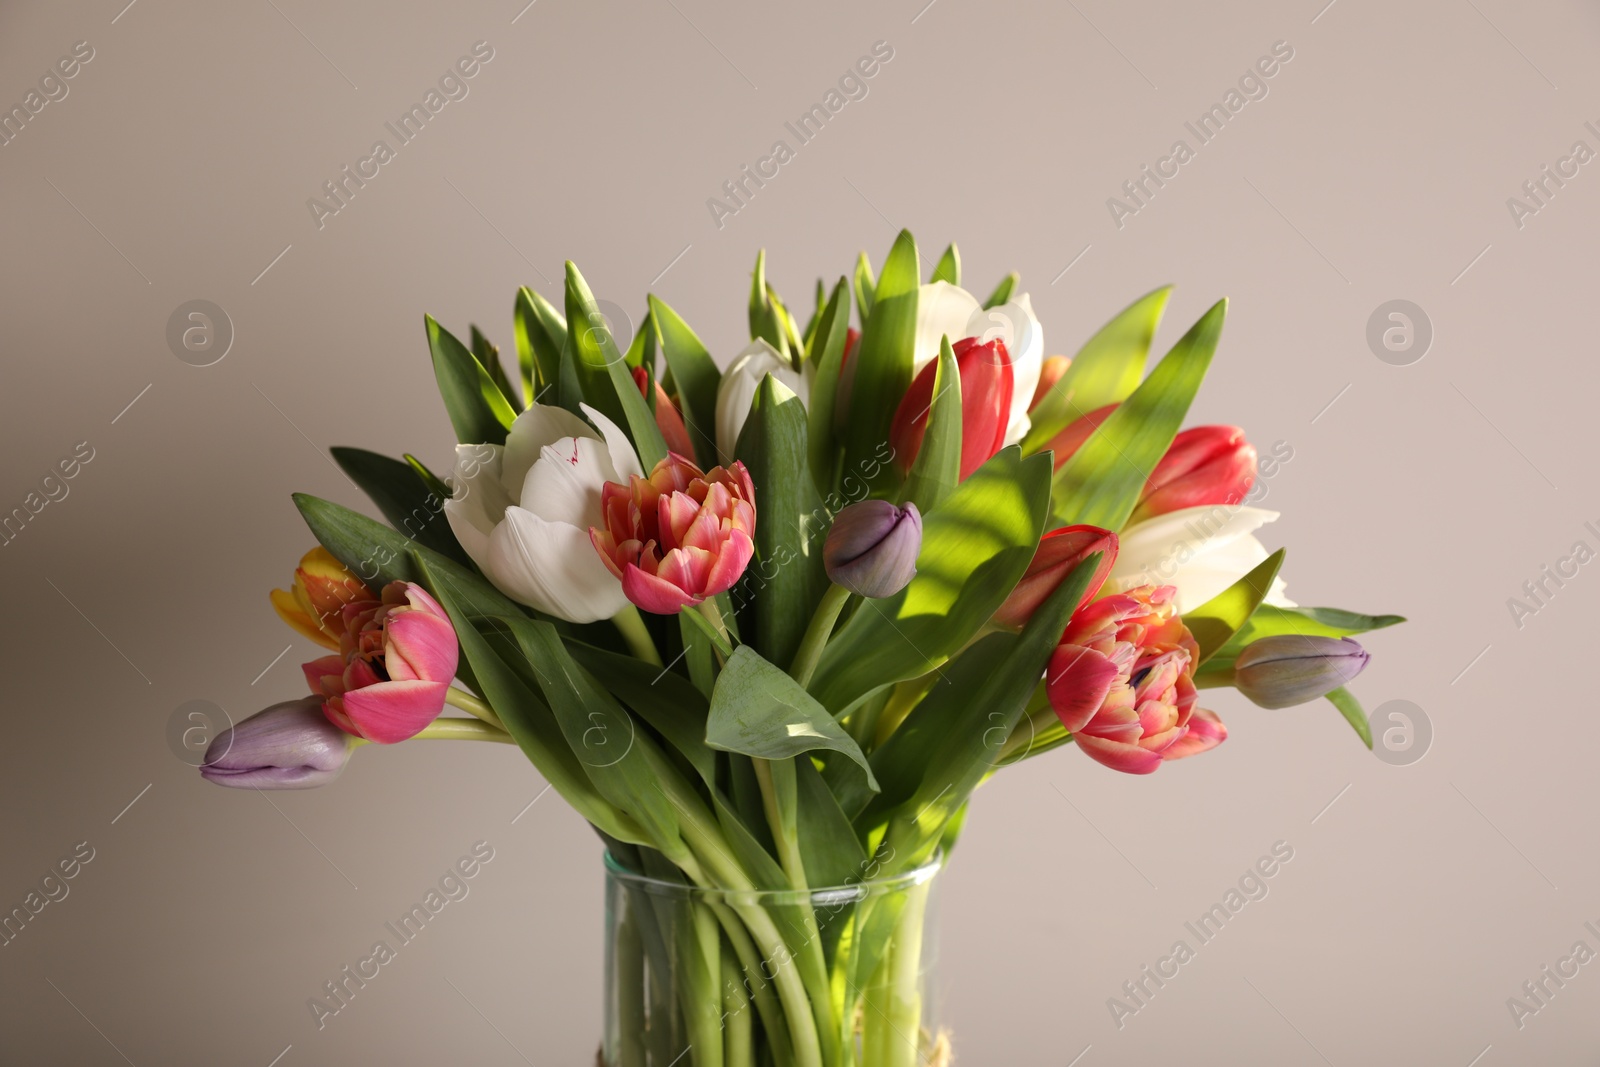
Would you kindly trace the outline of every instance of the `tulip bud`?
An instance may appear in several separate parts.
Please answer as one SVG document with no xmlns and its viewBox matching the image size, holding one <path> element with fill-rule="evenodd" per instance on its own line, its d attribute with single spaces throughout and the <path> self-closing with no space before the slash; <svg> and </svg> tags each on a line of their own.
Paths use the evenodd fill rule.
<svg viewBox="0 0 1600 1067">
<path fill-rule="evenodd" d="M 658 380 L 654 384 L 654 415 L 657 426 L 669 451 L 690 456 L 694 455 L 694 448 L 681 414 Z M 650 375 L 643 366 L 632 369 L 632 377 L 641 394 L 649 402 Z"/>
<path fill-rule="evenodd" d="M 966 338 L 951 346 L 957 362 L 961 391 L 962 443 L 958 477 L 963 480 L 1002 448 L 1007 434 L 1013 391 L 1013 371 L 1010 355 L 1001 339 L 981 344 L 974 338 Z M 903 472 L 909 471 L 922 444 L 933 400 L 934 380 L 938 364 L 936 360 L 923 367 L 901 400 L 891 423 L 890 439 L 895 451 L 895 460 Z"/>
<path fill-rule="evenodd" d="M 1149 476 L 1140 502 L 1129 520 L 1135 522 L 1185 508 L 1207 505 L 1238 505 L 1244 500 L 1255 481 L 1257 453 L 1238 426 L 1198 426 L 1179 433 Z"/>
<path fill-rule="evenodd" d="M 349 758 L 353 739 L 324 716 L 319 698 L 309 698 L 272 705 L 218 735 L 208 747 L 200 772 L 205 779 L 218 785 L 267 789 L 296 789 L 316 787 L 330 782 L 340 774 Z"/>
<path fill-rule="evenodd" d="M 1077 607 L 1081 607 L 1094 599 L 1109 574 L 1117 555 L 1118 541 L 1116 534 L 1093 525 L 1074 525 L 1051 531 L 1044 535 L 1022 579 L 993 617 L 995 622 L 1003 626 L 1021 628 L 1071 571 L 1090 554 L 1098 552 L 1102 555 Z"/>
<path fill-rule="evenodd" d="M 1360 644 L 1347 638 L 1285 634 L 1260 638 L 1245 647 L 1236 658 L 1234 679 L 1236 687 L 1255 704 L 1264 708 L 1279 709 L 1309 702 L 1350 681 L 1364 669 L 1370 657 Z"/>
<path fill-rule="evenodd" d="M 826 572 L 832 581 L 843 588 L 866 597 L 879 598 L 891 596 L 903 589 L 916 574 L 916 563 L 922 541 L 922 518 L 914 502 L 899 507 L 888 501 L 869 499 L 849 505 L 836 516 L 825 541 L 823 553 Z"/>
<path fill-rule="evenodd" d="M 1029 405 L 1029 412 L 1035 409 L 1057 384 L 1069 368 L 1072 361 L 1070 357 L 1059 355 L 1052 355 L 1044 359 L 1041 366 L 1040 377 Z"/>
</svg>

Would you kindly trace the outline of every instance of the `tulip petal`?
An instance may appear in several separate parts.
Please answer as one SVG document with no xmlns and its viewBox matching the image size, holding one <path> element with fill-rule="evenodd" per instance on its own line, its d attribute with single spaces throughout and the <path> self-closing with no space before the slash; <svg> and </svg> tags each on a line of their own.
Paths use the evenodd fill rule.
<svg viewBox="0 0 1600 1067">
<path fill-rule="evenodd" d="M 624 569 L 621 586 L 628 600 L 646 611 L 666 615 L 675 614 L 684 607 L 698 604 L 701 598 L 691 596 L 678 586 L 654 575 L 650 575 L 634 564 L 628 564 Z"/>
<path fill-rule="evenodd" d="M 1052 707 L 1067 730 L 1075 734 L 1086 725 L 1100 708 L 1118 674 L 1116 664 L 1109 658 L 1096 650 L 1072 645 L 1060 645 L 1052 655 L 1046 676 L 1046 690 Z"/>
<path fill-rule="evenodd" d="M 913 376 L 938 356 L 942 339 L 947 336 L 952 344 L 972 335 L 969 325 L 982 308 L 980 302 L 969 291 L 943 281 L 921 285 L 918 291 L 917 318 L 915 326 L 912 370 Z"/>
<path fill-rule="evenodd" d="M 361 736 L 379 744 L 390 744 L 409 739 L 435 719 L 444 708 L 448 682 L 408 680 L 382 682 L 345 693 L 342 698 L 345 713 L 353 723 Z"/>
<path fill-rule="evenodd" d="M 1275 511 L 1243 506 L 1210 505 L 1173 511 L 1128 527 L 1120 533 L 1119 555 L 1105 586 L 1108 591 L 1120 591 L 1146 584 L 1169 584 L 1177 588 L 1177 612 L 1189 612 L 1228 587 L 1268 556 L 1264 547 L 1252 535 L 1257 528 L 1279 517 Z"/>
<path fill-rule="evenodd" d="M 611 457 L 604 443 L 595 437 L 567 437 L 544 447 L 539 458 L 528 471 L 521 489 L 519 507 L 551 523 L 563 523 L 585 529 L 602 521 L 602 486 L 618 481 Z"/>
<path fill-rule="evenodd" d="M 982 326 L 973 333 L 985 342 L 999 338 L 1003 340 L 1012 362 L 1013 376 L 1013 392 L 1003 444 L 1008 445 L 1020 441 L 1031 425 L 1027 412 L 1039 381 L 1043 360 L 1044 345 L 1042 328 L 1033 311 L 1029 294 L 1023 294 L 1005 304 L 983 311 L 978 321 Z"/>
<path fill-rule="evenodd" d="M 577 415 L 559 406 L 535 404 L 516 417 L 507 435 L 501 476 L 503 485 L 513 503 L 518 503 L 528 471 L 540 456 L 544 448 L 564 438 L 579 437 L 599 439 L 594 430 Z"/>
<path fill-rule="evenodd" d="M 616 424 L 598 410 L 586 404 L 581 404 L 580 408 L 599 430 L 604 440 L 611 461 L 612 475 L 606 480 L 626 484 L 632 477 L 643 476 L 643 469 L 630 440 Z"/>
<path fill-rule="evenodd" d="M 341 679 L 345 670 L 343 659 L 338 655 L 329 655 L 302 664 L 302 670 L 311 692 L 320 698 L 326 694 L 322 681 L 327 678 Z"/>
<path fill-rule="evenodd" d="M 450 622 L 423 610 L 403 610 L 391 614 L 385 622 L 384 630 L 387 641 L 385 652 L 385 665 L 390 678 L 396 680 L 449 681 L 454 678 L 458 663 L 459 647 L 455 632 Z"/>
<path fill-rule="evenodd" d="M 760 382 L 770 373 L 805 402 L 809 399 L 808 383 L 766 340 L 758 338 L 750 343 L 735 359 L 721 378 L 716 403 L 716 443 L 721 463 L 732 462 L 738 438 L 747 418 Z"/>
<path fill-rule="evenodd" d="M 519 507 L 508 508 L 505 519 L 490 538 L 486 573 L 499 589 L 520 602 L 571 622 L 592 622 L 613 616 L 628 604 L 620 585 L 598 556 L 586 528 L 548 522 Z"/>
<path fill-rule="evenodd" d="M 444 502 L 444 510 L 452 531 L 470 558 L 481 565 L 487 557 L 488 537 L 502 518 L 506 508 L 515 502 L 502 483 L 503 447 L 496 445 L 457 445 L 452 481 L 454 491 L 451 499 Z"/>
<path fill-rule="evenodd" d="M 1132 774 L 1149 774 L 1158 769 L 1163 761 L 1161 755 L 1133 744 L 1107 740 L 1085 734 L 1075 734 L 1074 739 L 1080 749 L 1092 759 L 1112 769 Z"/>
<path fill-rule="evenodd" d="M 703 596 L 711 596 L 724 592 L 733 586 L 744 572 L 754 553 L 753 539 L 741 530 L 733 530 L 717 551 L 714 563 L 700 591 Z"/>
<path fill-rule="evenodd" d="M 1227 738 L 1227 729 L 1215 712 L 1202 708 L 1195 708 L 1189 721 L 1187 734 L 1161 754 L 1164 760 L 1174 760 L 1188 757 L 1212 749 Z"/>
</svg>

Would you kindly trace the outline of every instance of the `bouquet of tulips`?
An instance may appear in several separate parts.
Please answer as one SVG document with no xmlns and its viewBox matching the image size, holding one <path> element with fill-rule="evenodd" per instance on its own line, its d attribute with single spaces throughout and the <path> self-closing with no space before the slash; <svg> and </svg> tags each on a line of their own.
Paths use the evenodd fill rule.
<svg viewBox="0 0 1600 1067">
<path fill-rule="evenodd" d="M 303 665 L 311 696 L 262 711 L 215 739 L 201 773 L 222 785 L 296 789 L 332 781 L 358 746 L 428 738 L 511 742 L 604 840 L 610 871 L 645 892 L 613 898 L 605 1064 L 708 1067 L 898 1067 L 946 1057 L 947 1045 L 926 1014 L 921 982 L 926 873 L 951 855 L 974 791 L 1001 768 L 1071 745 L 1102 767 L 1141 775 L 1218 746 L 1227 730 L 1199 693 L 1226 686 L 1271 709 L 1327 698 L 1371 747 L 1365 714 L 1344 686 L 1368 661 L 1352 635 L 1402 620 L 1292 604 L 1256 529 L 1277 516 L 1252 505 L 1257 476 L 1289 458 L 1282 446 L 1261 455 L 1235 426 L 1181 427 L 1218 344 L 1226 304 L 1218 302 L 1145 374 L 1168 289 L 1139 298 L 1069 357 L 1046 354 L 1043 331 L 1013 273 L 982 302 L 963 288 L 954 245 L 923 283 L 913 236 L 900 233 L 876 277 L 865 253 L 801 321 L 777 295 L 758 257 L 748 307 L 751 343 L 722 371 L 684 319 L 654 296 L 625 351 L 578 270 L 568 263 L 561 306 L 524 287 L 514 302 L 515 367 L 474 326 L 468 344 L 426 319 L 433 369 L 458 444 L 451 472 L 344 447 L 333 456 L 388 522 L 306 495 L 295 500 L 318 543 L 272 603 L 288 624 L 329 653 Z"/>
</svg>

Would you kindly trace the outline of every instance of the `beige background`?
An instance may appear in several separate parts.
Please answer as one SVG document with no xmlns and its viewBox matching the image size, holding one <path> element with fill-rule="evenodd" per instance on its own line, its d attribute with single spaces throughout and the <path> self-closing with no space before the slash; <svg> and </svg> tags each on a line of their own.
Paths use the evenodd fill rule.
<svg viewBox="0 0 1600 1067">
<path fill-rule="evenodd" d="M 1219 295 L 1234 300 L 1223 346 L 1195 414 L 1295 448 L 1269 494 L 1297 600 L 1408 614 L 1412 624 L 1373 637 L 1374 664 L 1354 687 L 1369 707 L 1406 698 L 1432 719 L 1433 751 L 1408 768 L 1380 763 L 1325 705 L 1276 714 L 1218 698 L 1233 737 L 1216 753 L 1135 780 L 1062 749 L 986 787 L 944 888 L 942 991 L 964 1064 L 1585 1064 L 1599 1051 L 1600 965 L 1589 965 L 1519 1031 L 1505 1001 L 1600 922 L 1593 769 L 1596 567 L 1586 567 L 1519 629 L 1505 602 L 1600 520 L 1592 458 L 1594 240 L 1600 181 L 1589 165 L 1519 230 L 1504 202 L 1600 121 L 1594 5 L 1477 0 L 1006 4 L 960 0 L 785 4 L 681 0 L 368 4 L 97 2 L 0 6 L 0 101 L 9 105 L 80 39 L 96 56 L 0 156 L 0 290 L 5 322 L 0 511 L 16 506 L 79 441 L 95 458 L 0 556 L 6 611 L 2 903 L 7 909 L 80 840 L 96 857 L 0 958 L 0 1060 L 7 1064 L 588 1063 L 599 1031 L 600 870 L 596 840 L 552 795 L 518 816 L 544 785 L 512 749 L 415 745 L 362 753 L 334 788 L 270 798 L 210 787 L 169 752 L 163 732 L 174 707 L 201 698 L 242 715 L 299 691 L 302 658 L 265 599 L 310 541 L 287 497 L 295 489 L 363 503 L 319 450 L 342 442 L 446 464 L 450 429 L 434 396 L 420 317 L 427 310 L 461 333 L 474 320 L 509 348 L 512 294 L 578 260 L 599 294 L 635 311 L 651 288 L 678 308 L 726 361 L 742 342 L 748 272 L 759 246 L 792 304 L 909 225 L 930 260 L 955 238 L 974 289 L 1020 268 L 1054 350 L 1069 351 L 1118 308 L 1160 282 L 1177 282 L 1162 347 Z M 496 849 L 471 891 L 319 1033 L 304 1003 L 478 839 Z M 1279 839 L 1296 851 L 1271 888 L 1119 1031 L 1105 1004 Z M 895 57 L 796 159 L 719 231 L 704 203 L 880 39 Z M 1104 204 L 1281 39 L 1295 50 L 1269 88 L 1119 231 Z M 495 58 L 321 231 L 304 204 L 479 39 Z M 180 363 L 163 338 L 173 308 L 200 297 L 227 309 L 237 340 L 214 367 Z M 1367 316 L 1395 297 L 1424 307 L 1436 337 L 1420 363 L 1386 366 L 1365 343 Z"/>
</svg>

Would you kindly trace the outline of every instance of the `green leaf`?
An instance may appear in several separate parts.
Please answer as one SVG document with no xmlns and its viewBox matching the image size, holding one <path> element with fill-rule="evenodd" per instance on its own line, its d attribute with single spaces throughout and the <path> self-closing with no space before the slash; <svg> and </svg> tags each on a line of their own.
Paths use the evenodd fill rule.
<svg viewBox="0 0 1600 1067">
<path fill-rule="evenodd" d="M 770 373 L 759 383 L 752 406 L 737 443 L 737 452 L 746 466 L 755 487 L 761 513 L 753 534 L 757 553 L 737 588 L 741 599 L 750 603 L 755 619 L 754 642 L 771 662 L 787 670 L 828 582 L 822 563 L 822 537 L 827 527 L 826 515 L 807 468 L 807 412 L 801 400 Z"/>
<path fill-rule="evenodd" d="M 713 692 L 704 743 L 712 748 L 775 761 L 819 749 L 840 752 L 861 766 L 868 775 L 871 786 L 877 788 L 870 765 L 857 744 L 824 708 L 790 677 L 744 644 L 726 662 Z"/>
<path fill-rule="evenodd" d="M 560 731 L 549 707 L 491 647 L 469 617 L 472 593 L 430 560 L 420 557 L 416 562 L 421 576 L 451 619 L 466 660 L 470 663 L 482 697 L 487 700 L 531 763 L 569 804 L 603 833 L 631 844 L 652 844 L 643 827 L 600 795 Z"/>
<path fill-rule="evenodd" d="M 859 820 L 869 828 L 881 819 L 889 823 L 883 842 L 891 850 L 897 870 L 910 869 L 925 861 L 941 840 L 949 820 L 962 809 L 971 793 L 993 768 L 1006 741 L 1016 728 L 1060 638 L 1100 559 L 1097 552 L 1079 564 L 1034 614 L 1019 636 L 998 632 L 981 639 L 952 662 L 907 719 L 874 754 L 873 765 L 882 777 L 884 789 Z"/>
<path fill-rule="evenodd" d="M 442 499 L 448 499 L 453 495 L 450 487 L 415 456 L 409 453 L 404 453 L 403 458 L 405 462 L 421 480 L 427 489 Z"/>
<path fill-rule="evenodd" d="M 1290 607 L 1262 604 L 1224 646 L 1207 660 L 1195 678 L 1197 685 L 1208 687 L 1231 685 L 1235 658 L 1244 646 L 1262 637 L 1285 634 L 1298 634 L 1312 636 L 1346 637 L 1392 626 L 1406 621 L 1404 617 L 1396 615 L 1367 615 L 1334 608 L 1316 607 Z"/>
<path fill-rule="evenodd" d="M 458 441 L 467 444 L 482 443 L 503 444 L 515 414 L 498 387 L 475 356 L 431 316 L 424 317 L 438 387 Z"/>
<path fill-rule="evenodd" d="M 873 307 L 877 283 L 875 279 L 873 269 L 864 251 L 859 254 L 853 277 L 853 289 L 856 300 L 859 322 L 864 326 L 868 321 Z"/>
<path fill-rule="evenodd" d="M 529 404 L 537 402 L 554 403 L 554 395 L 541 399 L 547 391 L 557 390 L 561 372 L 561 354 L 567 343 L 567 324 L 560 311 L 546 299 L 527 287 L 522 287 L 518 293 L 514 308 L 514 331 L 526 396 Z"/>
<path fill-rule="evenodd" d="M 650 319 L 656 330 L 662 353 L 677 393 L 686 427 L 695 446 L 697 460 L 705 470 L 718 463 L 715 438 L 717 396 L 721 375 L 702 342 L 678 314 L 658 298 L 650 296 Z"/>
<path fill-rule="evenodd" d="M 650 313 L 647 307 L 645 317 L 635 334 L 624 357 L 625 363 L 631 368 L 645 367 L 650 376 L 653 384 L 656 374 L 656 332 L 650 319 Z M 653 393 L 648 405 L 653 409 Z"/>
<path fill-rule="evenodd" d="M 815 306 L 802 335 L 803 347 L 807 360 L 815 355 L 814 343 L 817 327 L 826 303 L 828 295 L 824 282 L 820 277 L 817 281 L 815 296 Z"/>
<path fill-rule="evenodd" d="M 567 261 L 566 300 L 569 347 L 574 356 L 574 365 L 586 401 L 625 431 L 634 445 L 644 470 L 649 471 L 668 453 L 654 417 L 634 382 L 624 357 L 617 348 L 608 322 L 598 308 L 592 292 L 574 264 Z"/>
<path fill-rule="evenodd" d="M 889 430 L 896 408 L 911 383 L 920 273 L 916 244 L 909 231 L 902 230 L 892 248 L 875 291 L 869 316 L 853 361 L 854 367 L 849 417 L 844 436 L 846 475 L 860 477 L 875 491 L 891 490 L 897 478 L 895 465 L 880 460 L 889 444 Z M 875 465 L 874 476 L 865 475 L 867 465 Z"/>
<path fill-rule="evenodd" d="M 714 754 L 703 744 L 709 704 L 705 696 L 682 676 L 635 658 L 569 639 L 566 645 L 571 656 L 605 686 L 613 695 L 641 717 L 681 754 L 708 783 L 714 782 L 716 771 Z"/>
<path fill-rule="evenodd" d="M 341 468 L 369 497 L 392 526 L 414 540 L 463 564 L 471 564 L 469 559 L 455 538 L 443 510 L 444 501 L 450 496 L 447 488 L 442 495 L 408 463 L 361 449 L 335 446 L 329 451 Z"/>
<path fill-rule="evenodd" d="M 1012 272 L 1005 276 L 986 300 L 982 306 L 986 309 L 1001 306 L 1010 300 L 1015 289 L 1020 282 L 1020 275 L 1016 272 Z"/>
<path fill-rule="evenodd" d="M 1172 289 L 1167 285 L 1140 298 L 1109 321 L 1078 350 L 1066 372 L 1030 412 L 1031 427 L 1023 442 L 1024 452 L 1031 453 L 1045 447 L 1051 439 L 1071 422 L 1107 404 L 1122 402 L 1137 388 L 1143 375 L 1150 347 Z"/>
<path fill-rule="evenodd" d="M 521 412 L 524 408 L 521 390 L 511 384 L 499 357 L 498 348 L 473 324 L 470 328 L 471 349 L 475 357 L 488 373 L 514 412 Z"/>
<path fill-rule="evenodd" d="M 843 354 L 849 327 L 849 294 L 846 280 L 841 277 L 820 316 L 807 358 L 816 370 L 810 390 L 808 410 L 808 466 L 818 493 L 826 497 L 832 492 L 840 445 L 835 432 L 834 410 L 837 400 Z"/>
<path fill-rule="evenodd" d="M 697 612 L 680 611 L 677 617 L 681 641 L 684 648 L 684 665 L 694 687 L 708 699 L 712 693 L 716 677 L 715 649 L 709 634 L 692 621 Z"/>
<path fill-rule="evenodd" d="M 930 282 L 944 281 L 955 286 L 960 286 L 961 269 L 959 252 L 956 245 L 951 243 L 941 257 L 930 278 Z"/>
<path fill-rule="evenodd" d="M 1133 394 L 1109 415 L 1076 453 L 1054 474 L 1054 513 L 1061 525 L 1085 523 L 1120 531 L 1137 504 L 1149 474 L 1168 449 L 1204 377 L 1219 340 L 1226 309 L 1226 300 L 1218 302 L 1180 339 Z"/>
<path fill-rule="evenodd" d="M 840 886 L 861 878 L 869 859 L 857 838 L 851 822 L 810 758 L 798 758 L 793 761 L 796 771 L 799 846 L 808 882 L 814 886 Z"/>
<path fill-rule="evenodd" d="M 1324 695 L 1335 706 L 1356 732 L 1366 747 L 1371 750 L 1374 744 L 1369 721 L 1359 701 L 1345 687 L 1338 687 Z"/>
<path fill-rule="evenodd" d="M 827 644 L 809 688 L 814 697 L 838 715 L 874 690 L 927 673 L 963 647 L 989 619 L 1015 586 L 1034 555 L 1048 512 L 1049 460 L 1042 456 L 1023 458 L 1017 446 L 1009 446 L 985 463 L 924 519 L 924 536 L 914 579 L 900 594 L 879 600 L 866 599 Z"/>
<path fill-rule="evenodd" d="M 1183 615 L 1183 620 L 1199 645 L 1199 657 L 1195 665 L 1196 669 L 1220 650 L 1249 619 L 1267 594 L 1283 563 L 1285 550 L 1279 549 L 1228 588 L 1197 608 Z"/>
<path fill-rule="evenodd" d="M 949 339 L 943 338 L 924 437 L 904 488 L 904 497 L 914 502 L 923 514 L 930 512 L 953 491 L 959 483 L 962 443 L 962 393 L 958 366 Z"/>
<path fill-rule="evenodd" d="M 797 356 L 790 351 L 788 331 L 785 327 L 780 303 L 774 299 L 771 288 L 767 282 L 765 266 L 765 250 L 761 249 L 758 254 L 753 274 L 748 313 L 750 340 L 764 339 L 787 361 L 792 364 Z"/>
</svg>

